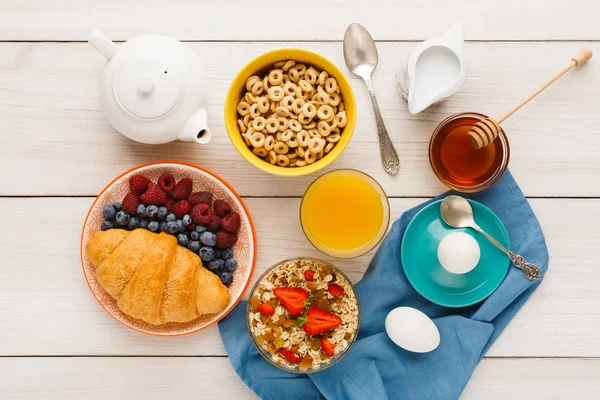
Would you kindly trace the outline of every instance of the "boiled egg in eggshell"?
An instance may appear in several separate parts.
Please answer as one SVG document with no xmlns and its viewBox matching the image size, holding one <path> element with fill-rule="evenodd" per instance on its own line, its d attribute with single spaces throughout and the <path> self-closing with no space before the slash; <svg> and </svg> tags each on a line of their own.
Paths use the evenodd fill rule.
<svg viewBox="0 0 600 400">
<path fill-rule="evenodd" d="M 448 271 L 455 274 L 464 274 L 475 268 L 479 262 L 480 258 L 480 247 L 476 240 L 471 236 L 463 232 L 453 232 L 444 237 L 439 244 L 437 250 L 438 259 L 443 268 Z"/>
<path fill-rule="evenodd" d="M 440 334 L 438 329 L 434 322 L 424 313 L 412 307 L 398 307 L 391 311 L 387 316 L 385 322 L 386 333 L 395 344 L 404 349 L 412 352 L 421 353 L 429 352 L 437 348 L 440 342 Z"/>
</svg>

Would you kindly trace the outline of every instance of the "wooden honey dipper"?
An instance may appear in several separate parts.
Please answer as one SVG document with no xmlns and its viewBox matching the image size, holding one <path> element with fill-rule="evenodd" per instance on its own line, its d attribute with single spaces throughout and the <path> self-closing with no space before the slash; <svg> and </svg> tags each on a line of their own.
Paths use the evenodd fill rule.
<svg viewBox="0 0 600 400">
<path fill-rule="evenodd" d="M 592 57 L 592 50 L 584 48 L 573 58 L 571 59 L 570 63 L 559 72 L 547 81 L 539 88 L 518 104 L 503 115 L 497 120 L 490 118 L 484 119 L 473 126 L 467 134 L 467 139 L 470 145 L 476 149 L 481 149 L 494 141 L 500 132 L 500 124 L 550 85 L 575 66 L 579 66 L 583 64 Z"/>
</svg>

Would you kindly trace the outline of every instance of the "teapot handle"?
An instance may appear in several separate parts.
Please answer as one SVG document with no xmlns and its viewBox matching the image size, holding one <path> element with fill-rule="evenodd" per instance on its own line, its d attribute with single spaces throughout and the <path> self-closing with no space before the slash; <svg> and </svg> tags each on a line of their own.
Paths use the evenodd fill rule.
<svg viewBox="0 0 600 400">
<path fill-rule="evenodd" d="M 98 30 L 94 30 L 88 38 L 88 42 L 109 60 L 115 55 L 117 51 L 117 47 L 111 40 Z"/>
<path fill-rule="evenodd" d="M 206 144 L 210 142 L 212 135 L 210 130 L 207 125 L 207 115 L 205 109 L 199 109 L 192 117 L 187 120 L 178 136 L 178 140 L 189 141 L 193 140 L 201 144 Z"/>
</svg>

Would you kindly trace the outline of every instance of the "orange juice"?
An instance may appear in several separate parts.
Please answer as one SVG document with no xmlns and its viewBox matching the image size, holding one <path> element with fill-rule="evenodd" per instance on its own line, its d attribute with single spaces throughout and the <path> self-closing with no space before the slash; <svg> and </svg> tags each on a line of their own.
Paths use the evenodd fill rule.
<svg viewBox="0 0 600 400">
<path fill-rule="evenodd" d="M 367 175 L 355 170 L 336 170 L 317 178 L 308 188 L 303 198 L 300 213 L 302 227 L 309 241 L 319 250 L 329 255 L 337 257 L 354 257 L 366 253 L 379 243 L 386 231 L 389 220 L 389 205 L 384 191 L 376 181 Z"/>
</svg>

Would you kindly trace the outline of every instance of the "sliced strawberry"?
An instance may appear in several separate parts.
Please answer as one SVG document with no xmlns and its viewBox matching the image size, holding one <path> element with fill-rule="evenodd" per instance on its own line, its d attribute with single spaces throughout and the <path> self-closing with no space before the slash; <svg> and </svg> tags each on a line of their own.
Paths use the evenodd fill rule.
<svg viewBox="0 0 600 400">
<path fill-rule="evenodd" d="M 258 311 L 262 314 L 268 316 L 273 315 L 275 311 L 273 307 L 268 303 L 264 303 L 258 307 Z"/>
<path fill-rule="evenodd" d="M 307 319 L 303 326 L 305 332 L 310 335 L 318 335 L 323 333 L 340 325 L 342 322 L 341 318 L 336 315 L 321 309 L 317 307 L 310 307 L 307 313 Z"/>
<path fill-rule="evenodd" d="M 314 281 L 314 278 L 315 272 L 311 270 L 307 270 L 305 271 L 304 272 L 304 276 L 307 282 L 308 281 Z"/>
<path fill-rule="evenodd" d="M 303 359 L 291 351 L 284 348 L 280 348 L 280 354 L 282 355 L 289 361 L 296 364 L 301 362 L 302 360 Z"/>
<path fill-rule="evenodd" d="M 303 313 L 305 306 L 305 302 L 309 297 L 309 293 L 306 289 L 291 287 L 283 287 L 279 288 L 275 288 L 273 291 L 276 297 L 291 314 L 295 316 L 301 315 Z"/>
<path fill-rule="evenodd" d="M 339 297 L 343 295 L 344 294 L 344 290 L 341 286 L 334 283 L 330 283 L 328 286 L 328 290 L 331 295 L 335 297 Z"/>
<path fill-rule="evenodd" d="M 324 353 L 330 357 L 333 357 L 335 353 L 335 345 L 327 340 L 322 338 L 320 341 L 322 350 L 324 351 Z"/>
</svg>

